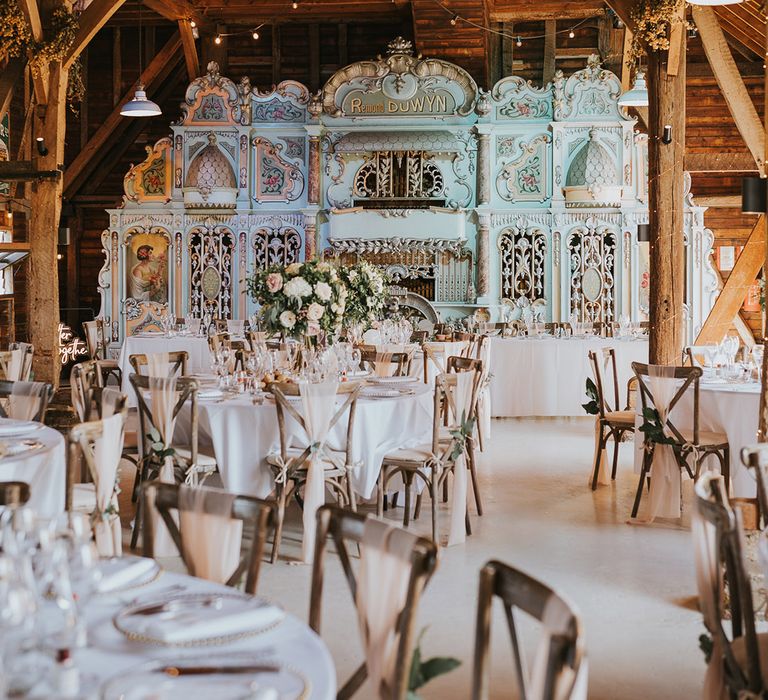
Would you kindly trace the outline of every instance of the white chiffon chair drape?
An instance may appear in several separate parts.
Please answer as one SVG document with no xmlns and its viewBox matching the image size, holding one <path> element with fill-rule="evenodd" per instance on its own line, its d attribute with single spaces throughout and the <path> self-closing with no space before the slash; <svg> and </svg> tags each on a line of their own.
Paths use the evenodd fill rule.
<svg viewBox="0 0 768 700">
<path fill-rule="evenodd" d="M 96 439 L 94 447 L 94 461 L 95 469 L 92 475 L 96 493 L 96 509 L 93 520 L 94 539 L 100 556 L 105 557 L 121 556 L 122 552 L 122 534 L 116 490 L 118 470 L 123 448 L 124 417 L 121 412 L 102 419 L 102 432 L 100 437 Z"/>
<path fill-rule="evenodd" d="M 33 420 L 42 420 L 41 409 L 46 400 L 45 396 L 49 388 L 48 384 L 40 382 L 14 381 L 12 388 L 12 392 L 8 397 L 6 414 L 11 419 L 28 421 Z"/>
<path fill-rule="evenodd" d="M 454 480 L 451 507 L 451 515 L 448 539 L 448 546 L 464 543 L 466 539 L 466 514 L 468 503 L 467 462 L 466 449 L 462 449 L 454 464 Z M 472 416 L 472 405 L 476 383 L 476 371 L 464 371 L 455 374 L 456 384 L 448 396 L 449 419 L 450 423 L 449 432 L 460 430 L 462 423 Z"/>
</svg>

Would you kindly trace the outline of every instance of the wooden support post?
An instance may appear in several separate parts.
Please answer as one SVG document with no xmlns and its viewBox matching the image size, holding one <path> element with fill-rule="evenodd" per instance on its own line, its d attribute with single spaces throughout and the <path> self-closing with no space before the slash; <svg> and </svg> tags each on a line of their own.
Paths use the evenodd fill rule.
<svg viewBox="0 0 768 700">
<path fill-rule="evenodd" d="M 545 27 L 544 54 L 543 68 L 542 85 L 546 85 L 553 79 L 555 71 L 556 35 L 556 20 L 545 20 Z"/>
<path fill-rule="evenodd" d="M 35 347 L 34 370 L 35 379 L 51 383 L 58 388 L 60 366 L 58 329 L 59 319 L 59 295 L 57 258 L 58 232 L 62 200 L 63 177 L 52 179 L 40 180 L 33 184 L 30 199 L 29 239 L 31 250 L 28 280 L 28 296 L 30 312 L 28 322 L 30 340 Z M 64 159 L 66 120 L 66 95 L 68 72 L 59 61 L 50 64 L 48 87 L 48 105 L 38 131 L 44 138 L 49 152 L 38 159 L 38 167 L 42 170 L 55 170 Z"/>
<path fill-rule="evenodd" d="M 679 363 L 685 340 L 683 317 L 685 278 L 684 218 L 683 214 L 684 192 L 685 98 L 686 74 L 684 44 L 686 37 L 683 33 L 683 53 L 675 76 L 670 76 L 666 71 L 665 55 L 657 51 L 649 51 L 648 60 L 649 118 L 649 209 L 650 237 L 650 363 L 670 365 Z M 666 144 L 661 141 L 666 126 L 671 127 L 671 142 Z"/>
</svg>

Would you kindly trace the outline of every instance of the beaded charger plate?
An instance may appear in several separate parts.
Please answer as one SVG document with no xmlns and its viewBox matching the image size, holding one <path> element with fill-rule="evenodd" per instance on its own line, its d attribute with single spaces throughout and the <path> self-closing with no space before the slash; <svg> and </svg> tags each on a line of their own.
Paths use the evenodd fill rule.
<svg viewBox="0 0 768 700">
<path fill-rule="evenodd" d="M 184 593 L 128 606 L 119 611 L 113 618 L 114 627 L 129 639 L 140 643 L 179 647 L 191 647 L 227 644 L 238 640 L 263 633 L 276 627 L 285 617 L 285 612 L 265 600 L 241 594 L 217 593 Z"/>
<path fill-rule="evenodd" d="M 225 700 L 261 697 L 260 693 L 264 693 L 264 697 L 278 696 L 281 700 L 303 700 L 311 696 L 311 682 L 299 670 L 283 664 L 270 655 L 257 652 L 214 654 L 167 659 L 157 659 L 134 668 L 111 679 L 101 687 L 101 700 L 145 700 L 151 697 L 166 700 L 192 700 L 198 698 Z M 265 691 L 274 691 L 269 696 Z"/>
</svg>

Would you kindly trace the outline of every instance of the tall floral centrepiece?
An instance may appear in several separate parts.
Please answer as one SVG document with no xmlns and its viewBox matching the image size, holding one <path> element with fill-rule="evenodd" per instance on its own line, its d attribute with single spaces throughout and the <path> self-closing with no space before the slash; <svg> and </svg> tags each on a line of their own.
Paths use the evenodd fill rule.
<svg viewBox="0 0 768 700">
<path fill-rule="evenodd" d="M 326 262 L 314 260 L 303 263 L 294 263 L 286 267 L 274 266 L 255 274 L 247 280 L 249 294 L 262 306 L 262 321 L 267 331 L 287 337 L 299 338 L 324 336 L 329 339 L 340 329 L 344 317 L 348 292 L 345 285 L 335 267 Z"/>
<path fill-rule="evenodd" d="M 375 321 L 382 317 L 387 298 L 385 291 L 387 280 L 385 274 L 377 267 L 365 261 L 362 261 L 354 265 L 339 268 L 339 273 L 349 292 L 346 305 L 345 320 L 345 325 L 360 324 L 366 329 Z"/>
</svg>

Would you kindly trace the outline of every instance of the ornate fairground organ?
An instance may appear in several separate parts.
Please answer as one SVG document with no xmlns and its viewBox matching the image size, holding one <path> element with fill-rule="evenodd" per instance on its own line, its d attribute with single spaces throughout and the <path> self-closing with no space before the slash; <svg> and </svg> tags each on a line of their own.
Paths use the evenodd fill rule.
<svg viewBox="0 0 768 700">
<path fill-rule="evenodd" d="M 298 83 L 286 80 L 267 93 L 253 89 L 246 77 L 237 84 L 219 74 L 216 64 L 188 86 L 180 120 L 126 176 L 123 208 L 109 211 L 111 225 L 102 236 L 106 259 L 100 275 L 101 315 L 111 321 L 113 341 L 155 324 L 168 307 L 178 316 L 244 318 L 256 310 L 246 294 L 246 277 L 252 270 L 320 255 L 346 262 L 364 258 L 380 266 L 430 314 L 448 318 L 476 313 L 495 318 L 506 305 L 534 304 L 546 319 L 564 320 L 574 313 L 584 320 L 614 320 L 624 313 L 639 321 L 648 315 L 648 245 L 638 241 L 637 226 L 647 222 L 647 141 L 617 105 L 621 82 L 592 56 L 586 68 L 566 78 L 558 71 L 553 82 L 540 89 L 512 75 L 485 92 L 463 69 L 446 61 L 413 56 L 409 41 L 392 41 L 386 57 L 351 64 L 335 73 L 317 96 Z M 695 336 L 717 294 L 717 279 L 710 261 L 713 234 L 703 226 L 703 210 L 687 195 L 685 205 L 688 336 Z"/>
</svg>

